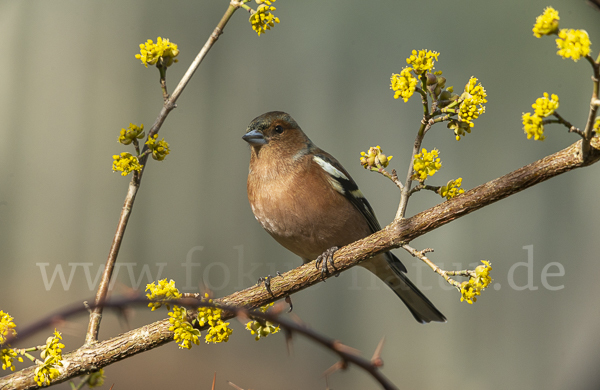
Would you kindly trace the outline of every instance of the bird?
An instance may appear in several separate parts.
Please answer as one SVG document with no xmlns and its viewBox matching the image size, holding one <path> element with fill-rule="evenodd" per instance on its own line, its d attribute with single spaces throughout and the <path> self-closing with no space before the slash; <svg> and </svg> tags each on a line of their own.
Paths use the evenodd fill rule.
<svg viewBox="0 0 600 390">
<path fill-rule="evenodd" d="M 350 175 L 333 156 L 316 146 L 306 135 L 297 123 L 289 114 L 279 111 L 272 111 L 259 116 L 250 122 L 242 139 L 250 145 L 250 159 L 247 186 L 248 199 L 255 218 L 261 225 L 279 244 L 300 257 L 306 263 L 316 259 L 324 262 L 324 271 L 338 248 L 368 236 L 382 229 L 371 206 Z M 405 275 L 407 270 L 400 260 L 390 252 L 384 252 L 360 264 L 372 272 L 394 291 L 408 308 L 419 323 L 446 322 L 446 318 L 418 288 Z"/>
</svg>

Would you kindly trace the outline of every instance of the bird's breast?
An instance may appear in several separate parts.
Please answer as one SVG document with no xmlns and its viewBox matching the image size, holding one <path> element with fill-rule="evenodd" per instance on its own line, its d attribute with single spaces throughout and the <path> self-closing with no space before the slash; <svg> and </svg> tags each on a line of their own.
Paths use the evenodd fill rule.
<svg viewBox="0 0 600 390">
<path fill-rule="evenodd" d="M 343 246 L 364 237 L 369 234 L 369 228 L 364 218 L 348 200 L 336 191 L 324 180 L 315 180 L 312 175 L 269 177 L 265 175 L 260 175 L 260 180 L 251 176 L 258 172 L 254 171 L 250 173 L 248 184 L 248 195 L 252 210 L 256 219 L 266 231 L 284 247 L 305 259 L 314 259 L 324 251 L 333 246 Z"/>
</svg>

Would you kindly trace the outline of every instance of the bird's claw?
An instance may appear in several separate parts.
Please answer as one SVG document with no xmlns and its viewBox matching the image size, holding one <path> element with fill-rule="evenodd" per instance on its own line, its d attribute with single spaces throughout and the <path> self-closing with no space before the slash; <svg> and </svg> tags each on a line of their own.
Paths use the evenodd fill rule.
<svg viewBox="0 0 600 390">
<path fill-rule="evenodd" d="M 334 256 L 335 252 L 340 248 L 335 246 L 328 249 L 316 258 L 316 265 L 317 271 L 320 267 L 321 271 L 321 274 L 323 277 L 329 273 L 328 264 L 330 265 L 333 270 L 335 270 L 334 260 Z M 340 274 L 336 274 L 336 276 L 338 275 Z"/>
<path fill-rule="evenodd" d="M 257 286 L 258 285 L 264 284 L 265 287 L 268 292 L 272 295 L 274 295 L 271 289 L 271 275 L 267 275 L 266 277 L 260 277 L 257 282 Z M 283 276 L 278 270 L 276 276 L 278 276 L 282 277 Z"/>
<path fill-rule="evenodd" d="M 271 278 L 270 274 L 265 277 L 260 277 L 257 282 L 257 286 L 258 285 L 264 284 L 265 287 L 268 292 L 272 295 L 275 295 L 272 293 L 271 286 L 271 282 L 270 284 Z"/>
</svg>

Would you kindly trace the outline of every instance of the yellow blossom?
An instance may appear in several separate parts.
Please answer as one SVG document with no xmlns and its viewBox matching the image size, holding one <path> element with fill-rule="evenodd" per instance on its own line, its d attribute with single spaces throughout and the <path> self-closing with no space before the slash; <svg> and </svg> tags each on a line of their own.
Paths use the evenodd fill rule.
<svg viewBox="0 0 600 390">
<path fill-rule="evenodd" d="M 597 117 L 593 126 L 594 131 L 595 129 L 596 136 L 600 136 L 600 117 Z"/>
<path fill-rule="evenodd" d="M 170 154 L 170 150 L 169 145 L 163 138 L 161 141 L 157 141 L 158 134 L 154 134 L 154 136 L 149 138 L 146 144 L 152 152 L 152 156 L 154 160 L 160 161 L 164 160 L 167 155 Z"/>
<path fill-rule="evenodd" d="M 120 171 L 122 176 L 126 176 L 133 171 L 140 171 L 144 165 L 140 165 L 138 158 L 134 156 L 129 153 L 124 152 L 120 155 L 113 155 L 113 166 L 112 168 L 114 172 Z"/>
<path fill-rule="evenodd" d="M 522 122 L 524 126 L 524 131 L 527 135 L 527 139 L 534 137 L 534 140 L 538 140 L 543 141 L 545 138 L 544 134 L 544 130 L 543 119 L 534 113 L 532 116 L 531 113 L 523 113 L 522 118 Z"/>
<path fill-rule="evenodd" d="M 37 367 L 34 372 L 35 373 L 34 378 L 35 382 L 40 386 L 43 386 L 44 384 L 49 385 L 51 381 L 55 379 L 60 375 L 60 371 L 55 367 L 63 365 L 55 362 L 54 359 L 50 359 L 46 362 L 45 362 Z"/>
<path fill-rule="evenodd" d="M 585 30 L 561 29 L 559 33 L 559 38 L 556 39 L 556 43 L 559 50 L 558 50 L 557 54 L 564 58 L 571 58 L 576 62 L 581 58 L 589 55 L 591 42 L 590 42 L 588 34 Z"/>
<path fill-rule="evenodd" d="M 471 77 L 465 88 L 465 92 L 461 96 L 462 102 L 460 105 L 458 115 L 460 121 L 468 123 L 470 127 L 474 126 L 472 121 L 478 118 L 481 114 L 485 112 L 485 106 L 482 105 L 488 101 L 486 99 L 487 95 L 485 90 L 482 86 L 481 83 L 477 84 L 477 78 Z"/>
<path fill-rule="evenodd" d="M 470 304 L 472 304 L 477 301 L 476 295 L 480 295 L 480 290 L 476 289 L 476 288 L 473 282 L 472 284 L 472 278 L 468 281 L 462 282 L 461 287 L 461 302 L 466 301 Z"/>
<path fill-rule="evenodd" d="M 3 311 L 0 310 L 0 345 L 5 343 L 7 336 L 12 335 L 10 336 L 15 336 L 16 332 L 14 329 L 16 326 L 13 321 L 13 317 Z"/>
<path fill-rule="evenodd" d="M 197 320 L 200 327 L 204 326 L 206 323 L 210 326 L 205 337 L 205 343 L 214 343 L 227 342 L 233 330 L 229 328 L 229 323 L 221 320 L 222 311 L 220 308 L 206 307 L 200 307 L 198 310 Z M 205 294 L 205 298 L 208 303 L 213 303 L 212 299 L 208 299 L 208 294 Z"/>
<path fill-rule="evenodd" d="M 49 356 L 55 356 L 58 360 L 62 360 L 62 350 L 65 346 L 59 341 L 63 339 L 62 338 L 61 334 L 55 329 L 53 336 L 47 338 L 46 345 L 44 349 L 41 353 L 41 358 L 45 359 Z"/>
<path fill-rule="evenodd" d="M 261 322 L 256 320 L 252 320 L 254 321 L 250 321 L 246 324 L 246 328 L 250 331 L 252 335 L 255 335 L 255 339 L 257 342 L 261 338 L 267 337 L 268 335 L 277 333 L 280 329 L 279 325 L 276 326 L 272 323 L 268 321 Z"/>
<path fill-rule="evenodd" d="M 421 153 L 417 154 L 414 158 L 413 165 L 414 172 L 411 178 L 418 180 L 422 182 L 429 176 L 433 176 L 442 166 L 440 158 L 438 158 L 439 151 L 437 149 L 433 149 L 430 153 L 424 147 Z"/>
<path fill-rule="evenodd" d="M 535 111 L 535 115 L 542 118 L 546 117 L 554 113 L 554 112 L 559 106 L 559 100 L 558 95 L 552 94 L 550 98 L 548 93 L 544 92 L 543 97 L 538 98 L 532 107 Z"/>
<path fill-rule="evenodd" d="M 214 343 L 227 342 L 233 330 L 229 328 L 229 322 L 224 322 L 220 319 L 217 324 L 209 328 L 206 336 L 205 337 L 205 343 Z"/>
<path fill-rule="evenodd" d="M 273 323 L 269 321 L 257 320 L 253 320 L 246 323 L 246 328 L 250 331 L 252 335 L 256 335 L 255 338 L 256 341 L 260 340 L 261 336 L 263 338 L 268 336 L 268 335 L 277 333 L 280 329 L 280 326 Z M 259 308 L 260 312 L 265 312 L 275 303 L 271 303 L 266 305 Z"/>
<path fill-rule="evenodd" d="M 369 149 L 367 153 L 361 151 L 361 156 L 360 160 L 361 164 L 365 169 L 369 168 L 378 167 L 376 168 L 385 167 L 389 166 L 389 162 L 394 156 L 387 156 L 382 153 L 380 146 L 376 146 Z"/>
<path fill-rule="evenodd" d="M 47 339 L 46 345 L 40 356 L 45 360 L 35 368 L 35 372 L 34 379 L 39 386 L 48 385 L 61 374 L 58 368 L 62 366 L 62 349 L 65 345 L 59 342 L 62 338 L 59 332 L 55 330 L 54 336 Z"/>
<path fill-rule="evenodd" d="M 547 7 L 544 11 L 544 13 L 536 18 L 536 22 L 533 28 L 533 33 L 535 37 L 539 38 L 543 35 L 549 35 L 554 34 L 558 31 L 559 23 L 559 16 L 558 11 L 551 7 Z"/>
<path fill-rule="evenodd" d="M 134 139 L 142 139 L 145 135 L 144 129 L 144 125 L 142 123 L 139 127 L 130 122 L 128 129 L 122 128 L 120 135 L 118 139 L 118 142 L 124 145 L 128 145 L 132 143 Z"/>
<path fill-rule="evenodd" d="M 477 296 L 481 295 L 482 291 L 491 284 L 492 280 L 488 272 L 492 270 L 490 261 L 482 260 L 483 265 L 478 266 L 473 273 L 476 274 L 467 281 L 461 283 L 461 302 L 466 301 L 471 304 L 477 301 Z"/>
<path fill-rule="evenodd" d="M 471 133 L 471 128 L 469 123 L 460 121 L 458 120 L 452 120 L 454 119 L 450 120 L 447 126 L 448 128 L 453 130 L 455 134 L 456 141 L 460 141 L 461 137 L 465 136 L 467 132 L 468 133 Z"/>
<path fill-rule="evenodd" d="M 17 353 L 9 346 L 6 348 L 0 348 L 0 361 L 3 370 L 11 369 L 10 370 L 15 372 L 15 366 L 13 365 L 13 361 L 16 357 L 19 362 L 23 362 L 23 359 L 21 357 L 17 357 Z"/>
<path fill-rule="evenodd" d="M 147 284 L 145 291 L 150 291 L 146 295 L 149 300 L 154 300 L 161 301 L 168 300 L 179 299 L 183 296 L 175 286 L 175 281 L 171 279 L 168 283 L 166 278 L 158 281 L 158 286 L 153 281 L 151 284 Z M 150 302 L 147 307 L 151 307 L 153 311 L 161 307 L 163 303 L 161 302 Z M 167 302 L 166 306 L 170 311 L 170 306 Z"/>
<path fill-rule="evenodd" d="M 158 37 L 156 45 L 150 38 L 146 43 L 139 44 L 140 54 L 134 55 L 137 59 L 141 60 L 145 67 L 149 65 L 155 65 L 164 67 L 166 68 L 179 61 L 175 58 L 179 53 L 177 45 L 169 41 L 169 39 Z"/>
<path fill-rule="evenodd" d="M 462 183 L 462 178 L 459 178 L 455 180 L 450 180 L 446 185 L 441 187 L 439 191 L 439 194 L 449 200 L 460 194 L 464 194 L 464 189 L 460 188 Z"/>
<path fill-rule="evenodd" d="M 490 261 L 482 260 L 483 265 L 477 266 L 475 270 L 476 276 L 476 284 L 481 285 L 482 290 L 487 287 L 491 284 L 492 280 L 488 273 L 492 270 Z"/>
<path fill-rule="evenodd" d="M 261 1 L 261 3 L 255 12 L 251 15 L 249 20 L 251 24 L 253 30 L 257 32 L 258 36 L 265 32 L 273 27 L 275 23 L 280 23 L 279 18 L 274 16 L 270 11 L 274 11 L 277 9 L 271 5 L 275 0 L 269 1 Z"/>
<path fill-rule="evenodd" d="M 174 341 L 178 344 L 181 349 L 191 349 L 192 343 L 199 345 L 200 330 L 194 328 L 187 318 L 187 313 L 185 308 L 174 305 L 172 311 L 168 313 L 169 317 L 169 321 L 171 325 L 168 330 L 174 332 Z"/>
<path fill-rule="evenodd" d="M 391 79 L 391 89 L 395 92 L 394 99 L 398 99 L 401 96 L 405 103 L 414 93 L 417 83 L 417 79 L 413 76 L 412 72 L 412 68 L 408 67 L 402 69 L 401 74 L 392 74 Z"/>
<path fill-rule="evenodd" d="M 434 69 L 434 61 L 438 60 L 439 53 L 434 51 L 426 50 L 413 50 L 411 56 L 407 59 L 407 63 L 412 66 L 413 69 L 416 74 L 419 75 L 429 70 Z"/>
</svg>

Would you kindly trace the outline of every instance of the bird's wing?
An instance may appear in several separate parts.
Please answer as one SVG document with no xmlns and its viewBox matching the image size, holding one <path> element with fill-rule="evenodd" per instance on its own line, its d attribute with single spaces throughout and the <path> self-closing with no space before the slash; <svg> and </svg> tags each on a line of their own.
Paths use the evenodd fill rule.
<svg viewBox="0 0 600 390">
<path fill-rule="evenodd" d="M 373 233 L 382 229 L 371 206 L 360 190 L 355 182 L 337 160 L 327 153 L 321 151 L 320 153 L 314 154 L 313 159 L 328 175 L 330 183 L 336 191 L 343 195 L 347 199 L 358 209 L 365 218 L 370 228 Z"/>
</svg>

